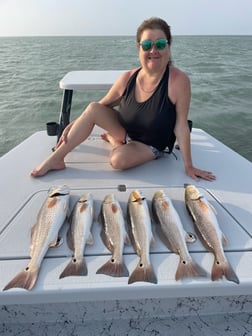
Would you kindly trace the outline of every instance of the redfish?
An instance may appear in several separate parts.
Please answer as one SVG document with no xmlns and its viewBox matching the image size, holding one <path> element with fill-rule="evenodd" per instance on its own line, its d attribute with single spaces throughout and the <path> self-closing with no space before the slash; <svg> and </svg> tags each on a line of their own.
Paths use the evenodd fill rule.
<svg viewBox="0 0 252 336">
<path fill-rule="evenodd" d="M 91 229 L 93 222 L 94 214 L 93 203 L 93 199 L 92 194 L 88 193 L 82 195 L 76 203 L 73 209 L 70 219 L 70 225 L 67 234 L 67 242 L 70 249 L 74 252 L 71 260 L 61 274 L 59 278 L 63 278 L 69 276 L 84 276 L 88 274 L 86 263 L 83 255 L 86 244 L 93 245 L 93 238 L 91 233 Z"/>
<path fill-rule="evenodd" d="M 100 218 L 102 225 L 101 237 L 105 245 L 112 254 L 111 258 L 102 266 L 97 270 L 96 274 L 102 274 L 109 275 L 115 277 L 124 277 L 129 275 L 128 270 L 124 262 L 123 254 L 124 244 L 129 243 L 129 239 L 125 227 L 125 223 L 122 210 L 119 202 L 118 202 L 113 194 L 108 194 L 104 199 L 102 203 L 100 214 Z"/>
<path fill-rule="evenodd" d="M 130 230 L 129 230 L 133 246 L 136 252 L 140 259 L 137 266 L 130 276 L 128 282 L 130 284 L 139 281 L 143 281 L 153 283 L 157 283 L 157 279 L 150 261 L 150 245 L 154 243 L 154 240 L 151 227 L 151 219 L 147 202 L 146 198 L 137 190 L 131 192 L 130 196 L 129 196 L 127 212 Z"/>
<path fill-rule="evenodd" d="M 47 198 L 39 211 L 36 224 L 33 226 L 31 234 L 31 240 L 30 253 L 31 259 L 27 266 L 6 285 L 4 289 L 5 290 L 16 287 L 31 290 L 34 286 L 37 280 L 39 273 L 41 264 L 46 253 L 49 247 L 55 247 L 59 245 L 58 237 L 58 233 L 65 220 L 68 213 L 70 192 L 69 188 L 65 185 L 60 187 L 53 187 L 49 192 Z"/>
<path fill-rule="evenodd" d="M 190 255 L 187 247 L 186 242 L 194 242 L 196 239 L 194 235 L 185 231 L 181 222 L 181 220 L 171 200 L 162 190 L 161 190 L 156 192 L 153 196 L 152 203 L 152 211 L 154 219 L 157 224 L 157 231 L 160 238 L 169 249 L 173 252 L 179 255 L 180 259 L 177 270 L 175 275 L 175 279 L 178 280 L 187 277 L 194 277 L 205 276 L 206 272 L 198 265 L 193 261 Z"/>
<path fill-rule="evenodd" d="M 186 206 L 189 212 L 192 217 L 202 242 L 207 249 L 214 254 L 214 264 L 213 262 L 211 277 L 213 281 L 220 279 L 225 276 L 227 280 L 232 281 L 239 284 L 239 279 L 226 258 L 223 248 L 223 244 L 226 245 L 227 241 L 219 226 L 214 210 L 210 205 L 204 196 L 200 194 L 199 190 L 193 185 L 186 185 L 185 190 L 185 200 Z"/>
</svg>

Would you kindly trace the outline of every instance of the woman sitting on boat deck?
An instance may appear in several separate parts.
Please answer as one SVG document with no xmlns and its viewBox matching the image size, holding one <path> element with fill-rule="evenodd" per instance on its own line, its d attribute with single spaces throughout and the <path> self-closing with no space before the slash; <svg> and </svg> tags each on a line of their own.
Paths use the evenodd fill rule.
<svg viewBox="0 0 252 336">
<path fill-rule="evenodd" d="M 187 121 L 191 96 L 189 79 L 186 74 L 171 64 L 170 44 L 172 39 L 169 25 L 163 20 L 159 18 L 150 18 L 142 23 L 138 28 L 136 37 L 138 46 L 141 67 L 125 72 L 114 84 L 106 95 L 98 102 L 91 102 L 80 116 L 65 128 L 54 152 L 43 162 L 31 172 L 31 176 L 36 177 L 42 176 L 52 170 L 65 169 L 64 157 L 72 150 L 87 138 L 91 133 L 95 124 L 107 131 L 101 136 L 104 140 L 109 141 L 112 146 L 110 157 L 111 166 L 116 169 L 127 169 L 163 156 L 165 147 L 171 152 L 176 138 L 180 148 L 186 174 L 196 180 L 200 177 L 210 181 L 215 179 L 214 175 L 210 172 L 193 167 L 190 145 L 190 133 Z M 114 108 L 119 105 L 118 111 Z"/>
</svg>

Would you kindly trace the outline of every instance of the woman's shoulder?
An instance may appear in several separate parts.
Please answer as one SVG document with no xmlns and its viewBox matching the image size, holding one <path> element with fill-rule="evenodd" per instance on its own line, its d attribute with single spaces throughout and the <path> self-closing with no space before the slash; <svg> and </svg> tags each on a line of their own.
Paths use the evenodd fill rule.
<svg viewBox="0 0 252 336">
<path fill-rule="evenodd" d="M 135 68 L 135 69 L 124 71 L 126 72 L 123 72 L 115 83 L 114 86 L 121 94 L 123 93 L 129 81 L 132 76 L 139 68 Z"/>
<path fill-rule="evenodd" d="M 189 78 L 189 76 L 183 71 L 176 67 L 172 66 L 170 66 L 170 78 L 172 82 L 178 82 L 182 81 L 185 82 L 190 81 Z"/>
<path fill-rule="evenodd" d="M 128 70 L 122 73 L 121 77 L 119 77 L 123 80 L 124 80 L 128 81 L 132 76 L 135 72 L 139 70 L 139 66 L 138 68 L 133 68 L 135 69 Z"/>
<path fill-rule="evenodd" d="M 168 92 L 170 98 L 173 103 L 176 104 L 180 98 L 186 96 L 190 96 L 190 80 L 187 74 L 181 70 L 175 67 L 171 66 L 170 69 Z"/>
</svg>

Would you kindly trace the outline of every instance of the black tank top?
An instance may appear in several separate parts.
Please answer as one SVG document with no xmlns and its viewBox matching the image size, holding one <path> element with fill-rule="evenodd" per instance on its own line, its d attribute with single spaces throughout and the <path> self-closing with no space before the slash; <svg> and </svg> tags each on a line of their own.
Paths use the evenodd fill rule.
<svg viewBox="0 0 252 336">
<path fill-rule="evenodd" d="M 131 139 L 150 145 L 162 151 L 168 146 L 169 153 L 172 151 L 175 141 L 174 129 L 176 120 L 176 107 L 170 100 L 168 96 L 168 88 L 169 66 L 167 66 L 166 70 L 159 84 L 150 98 L 143 102 L 137 102 L 135 98 L 135 92 L 136 78 L 140 68 L 131 76 L 122 97 L 119 108 L 119 121 L 124 128 Z"/>
</svg>

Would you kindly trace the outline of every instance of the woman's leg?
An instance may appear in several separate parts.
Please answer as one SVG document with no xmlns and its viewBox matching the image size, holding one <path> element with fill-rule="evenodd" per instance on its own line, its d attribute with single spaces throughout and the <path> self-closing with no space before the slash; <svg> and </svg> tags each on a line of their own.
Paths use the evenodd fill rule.
<svg viewBox="0 0 252 336">
<path fill-rule="evenodd" d="M 140 142 L 134 141 L 130 141 L 129 143 L 113 148 L 110 155 L 110 162 L 113 168 L 118 169 L 126 169 L 134 167 L 155 159 L 156 158 L 150 147 Z"/>
<path fill-rule="evenodd" d="M 86 139 L 90 135 L 92 131 L 94 126 L 97 125 L 102 128 L 109 132 L 118 142 L 123 142 L 125 137 L 125 130 L 123 129 L 118 121 L 117 111 L 114 110 L 98 103 L 92 103 L 88 105 L 88 106 L 79 118 L 77 118 L 70 130 L 67 136 L 67 141 L 62 143 L 51 155 L 36 168 L 31 171 L 31 176 L 36 177 L 44 175 L 51 170 L 55 170 L 64 169 L 65 167 L 64 159 L 67 154 Z"/>
<path fill-rule="evenodd" d="M 105 134 L 101 134 L 101 139 L 102 139 L 107 142 L 109 142 L 113 149 L 114 148 L 115 148 L 124 144 L 125 144 L 125 139 L 124 137 L 123 141 L 116 140 L 116 139 L 112 137 L 109 133 L 103 133 Z"/>
</svg>

